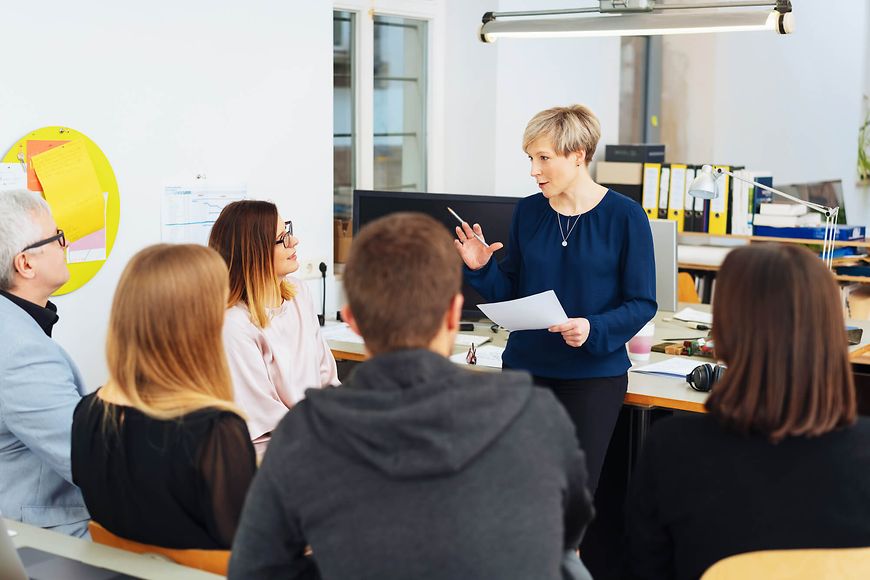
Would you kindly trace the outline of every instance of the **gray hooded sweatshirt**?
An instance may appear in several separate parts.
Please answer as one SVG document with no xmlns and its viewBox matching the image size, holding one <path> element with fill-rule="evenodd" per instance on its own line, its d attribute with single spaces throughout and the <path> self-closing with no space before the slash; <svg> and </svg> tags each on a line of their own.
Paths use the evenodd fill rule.
<svg viewBox="0 0 870 580">
<path fill-rule="evenodd" d="M 428 350 L 406 350 L 380 355 L 360 365 L 342 387 L 308 390 L 304 399 L 280 422 L 249 492 L 233 547 L 229 576 L 233 579 L 321 578 L 326 579 L 559 579 L 564 550 L 576 547 L 594 511 L 587 488 L 585 464 L 570 419 L 550 392 L 534 387 L 528 374 L 519 372 L 486 373 L 467 370 Z M 306 545 L 313 550 L 313 556 L 305 556 Z"/>
</svg>

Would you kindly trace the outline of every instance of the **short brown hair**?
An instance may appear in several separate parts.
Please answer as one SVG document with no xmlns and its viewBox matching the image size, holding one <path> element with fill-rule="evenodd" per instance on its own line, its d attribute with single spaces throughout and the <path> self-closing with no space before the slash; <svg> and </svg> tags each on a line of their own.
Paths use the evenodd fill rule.
<svg viewBox="0 0 870 580">
<path fill-rule="evenodd" d="M 365 226 L 354 240 L 342 279 L 349 305 L 368 349 L 372 354 L 403 349 L 427 348 L 437 333 L 455 295 L 460 292 L 462 283 L 461 260 L 454 247 L 452 238 L 444 226 L 429 216 L 417 213 L 395 213 L 376 220 Z"/>
<path fill-rule="evenodd" d="M 552 141 L 554 150 L 563 157 L 580 150 L 584 151 L 586 166 L 591 162 L 601 135 L 600 123 L 597 118 L 588 107 L 576 104 L 565 107 L 554 107 L 537 113 L 528 123 L 523 136 L 523 150 L 528 153 L 528 149 L 531 143 L 541 137 L 547 137 Z"/>
<path fill-rule="evenodd" d="M 819 258 L 804 247 L 781 244 L 767 244 L 735 249 L 728 254 L 717 276 L 717 287 L 713 309 L 713 335 L 717 357 L 728 366 L 723 379 L 715 385 L 706 404 L 708 410 L 724 424 L 742 433 L 759 433 L 776 442 L 788 436 L 818 436 L 856 421 L 856 401 L 843 314 L 838 290 L 833 277 Z"/>
<path fill-rule="evenodd" d="M 228 307 L 241 302 L 247 306 L 252 323 L 263 329 L 270 324 L 265 305 L 273 297 L 279 296 L 287 301 L 294 296 L 294 288 L 286 281 L 278 281 L 274 268 L 275 236 L 278 217 L 277 207 L 272 202 L 253 200 L 243 200 L 231 203 L 224 207 L 210 232 L 209 246 L 219 253 L 228 267 L 230 291 Z"/>
</svg>

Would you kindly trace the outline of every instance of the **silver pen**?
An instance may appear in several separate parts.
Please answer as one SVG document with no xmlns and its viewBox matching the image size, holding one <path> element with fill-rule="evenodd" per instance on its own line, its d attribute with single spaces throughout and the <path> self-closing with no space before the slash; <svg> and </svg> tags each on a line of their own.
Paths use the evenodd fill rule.
<svg viewBox="0 0 870 580">
<path fill-rule="evenodd" d="M 447 209 L 461 224 L 466 223 L 461 217 L 448 206 Z M 489 244 L 486 243 L 482 237 L 475 233 L 472 228 L 472 233 L 475 238 L 482 243 L 485 247 L 489 248 Z"/>
</svg>

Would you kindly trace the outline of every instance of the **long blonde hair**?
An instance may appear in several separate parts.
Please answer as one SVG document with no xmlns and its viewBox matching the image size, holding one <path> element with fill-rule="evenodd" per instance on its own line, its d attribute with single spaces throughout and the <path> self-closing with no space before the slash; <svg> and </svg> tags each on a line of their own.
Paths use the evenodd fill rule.
<svg viewBox="0 0 870 580">
<path fill-rule="evenodd" d="M 271 201 L 243 200 L 226 205 L 211 229 L 209 246 L 217 251 L 223 258 L 229 270 L 230 289 L 228 307 L 241 303 L 246 304 L 252 323 L 262 329 L 270 323 L 265 304 L 279 297 L 285 300 L 293 299 L 296 289 L 287 281 L 278 279 L 274 268 L 275 232 L 278 216 L 277 208 Z"/>
<path fill-rule="evenodd" d="M 222 341 L 222 330 L 228 291 L 227 269 L 222 259 L 215 251 L 203 246 L 158 244 L 138 252 L 126 266 L 114 295 L 110 318 L 106 349 L 111 387 L 123 394 L 135 408 L 156 419 L 172 419 L 203 408 L 217 408 L 243 415 L 233 402 L 233 389 Z"/>
</svg>

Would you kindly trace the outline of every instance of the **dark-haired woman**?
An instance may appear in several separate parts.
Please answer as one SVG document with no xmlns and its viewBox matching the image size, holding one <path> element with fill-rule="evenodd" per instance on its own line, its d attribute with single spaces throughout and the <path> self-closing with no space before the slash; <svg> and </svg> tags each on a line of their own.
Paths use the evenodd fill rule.
<svg viewBox="0 0 870 580">
<path fill-rule="evenodd" d="M 833 278 L 818 258 L 803 247 L 774 244 L 736 249 L 729 254 L 720 271 L 712 316 L 717 357 L 728 366 L 723 378 L 714 386 L 706 405 L 710 414 L 678 417 L 662 421 L 652 430 L 635 474 L 628 506 L 628 566 L 631 578 L 697 578 L 716 561 L 735 554 L 768 549 L 829 548 L 870 546 L 870 421 L 856 417 L 856 404 L 840 298 Z"/>
<path fill-rule="evenodd" d="M 336 363 L 320 330 L 312 300 L 306 285 L 289 275 L 299 269 L 296 248 L 299 240 L 293 235 L 292 222 L 282 220 L 275 205 L 265 201 L 245 200 L 232 203 L 225 207 L 211 230 L 209 245 L 221 254 L 229 269 L 230 295 L 223 333 L 224 343 L 235 390 L 236 403 L 247 413 L 249 431 L 261 454 L 270 434 L 289 408 L 302 399 L 307 388 L 338 384 Z"/>
</svg>

